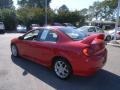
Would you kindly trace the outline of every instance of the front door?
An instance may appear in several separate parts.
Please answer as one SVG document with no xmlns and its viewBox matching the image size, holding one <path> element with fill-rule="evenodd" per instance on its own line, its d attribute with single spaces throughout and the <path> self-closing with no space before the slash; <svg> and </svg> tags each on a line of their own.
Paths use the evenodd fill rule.
<svg viewBox="0 0 120 90">
<path fill-rule="evenodd" d="M 24 34 L 24 39 L 20 41 L 22 42 L 18 45 L 21 47 L 21 52 L 22 56 L 23 56 L 27 58 L 31 58 L 32 59 L 34 57 L 32 53 L 33 53 L 33 49 L 31 45 L 33 44 L 34 46 L 34 44 L 37 40 L 38 34 L 40 31 L 41 30 L 36 30 L 32 31 L 28 33 L 25 35 Z"/>
<path fill-rule="evenodd" d="M 57 42 L 58 35 L 57 37 L 57 35 L 54 31 L 50 30 L 44 30 L 40 36 L 39 34 L 38 40 L 36 43 L 35 41 L 33 45 L 31 42 L 31 47 L 33 50 L 32 49 L 33 55 L 35 60 L 37 60 L 37 62 L 44 64 L 49 64 L 50 60 L 54 54 L 54 51 L 53 51 L 56 46 Z"/>
<path fill-rule="evenodd" d="M 88 35 L 91 35 L 96 33 L 96 28 L 94 27 L 90 27 L 88 30 Z"/>
</svg>

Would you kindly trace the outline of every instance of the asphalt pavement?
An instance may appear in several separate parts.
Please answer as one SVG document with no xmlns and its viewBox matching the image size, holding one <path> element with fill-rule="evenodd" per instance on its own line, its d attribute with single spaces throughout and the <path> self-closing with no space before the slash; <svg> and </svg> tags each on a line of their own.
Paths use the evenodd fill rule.
<svg viewBox="0 0 120 90">
<path fill-rule="evenodd" d="M 56 76 L 53 72 L 46 68 L 40 65 L 34 63 L 28 60 L 21 58 L 16 58 L 11 56 L 10 47 L 10 40 L 15 37 L 22 35 L 23 34 L 8 33 L 10 34 L 0 34 L 0 90 L 120 90 L 120 48 L 118 47 L 109 46 L 109 45 L 106 46 L 108 50 L 108 57 L 107 62 L 103 69 L 102 69 L 95 75 L 91 77 L 85 77 L 73 76 L 68 80 L 61 80 L 58 78 Z"/>
</svg>

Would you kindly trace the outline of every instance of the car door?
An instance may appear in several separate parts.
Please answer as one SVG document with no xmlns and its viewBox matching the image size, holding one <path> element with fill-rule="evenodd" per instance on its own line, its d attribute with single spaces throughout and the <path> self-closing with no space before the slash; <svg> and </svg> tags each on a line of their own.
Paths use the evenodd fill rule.
<svg viewBox="0 0 120 90">
<path fill-rule="evenodd" d="M 35 60 L 38 60 L 36 62 L 46 65 L 49 65 L 50 64 L 50 60 L 54 55 L 54 50 L 56 47 L 58 36 L 54 31 L 45 29 L 42 33 L 43 34 L 39 35 L 37 43 L 36 41 L 34 45 L 31 45 L 33 49 L 33 55 Z"/>
<path fill-rule="evenodd" d="M 91 35 L 96 33 L 96 31 L 95 27 L 90 27 L 88 30 L 88 35 Z"/>
<path fill-rule="evenodd" d="M 98 27 L 96 27 L 97 34 L 98 33 L 104 33 L 104 30 Z"/>
<path fill-rule="evenodd" d="M 32 59 L 33 57 L 32 52 L 33 54 L 33 49 L 31 45 L 34 45 L 37 40 L 38 34 L 40 31 L 41 30 L 35 30 L 33 31 L 32 31 L 24 35 L 23 39 L 19 45 L 20 48 L 21 46 L 21 53 L 23 57 L 30 58 Z"/>
</svg>

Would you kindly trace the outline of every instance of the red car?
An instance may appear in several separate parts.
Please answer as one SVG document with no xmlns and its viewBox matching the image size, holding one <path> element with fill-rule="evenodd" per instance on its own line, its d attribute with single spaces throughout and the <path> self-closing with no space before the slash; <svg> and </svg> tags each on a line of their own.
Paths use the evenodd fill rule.
<svg viewBox="0 0 120 90">
<path fill-rule="evenodd" d="M 24 35 L 14 39 L 11 42 L 11 47 L 12 55 L 15 56 L 20 56 L 28 59 L 45 66 L 49 68 L 52 68 L 57 76 L 62 79 L 64 79 L 68 78 L 71 74 L 83 76 L 88 76 L 92 75 L 104 66 L 105 63 L 107 58 L 107 51 L 105 47 L 104 36 L 104 34 L 97 34 L 89 36 L 87 36 L 83 33 L 75 29 L 71 28 L 64 27 L 60 26 L 52 26 L 50 27 L 41 27 L 35 30 L 30 31 L 25 34 Z"/>
</svg>

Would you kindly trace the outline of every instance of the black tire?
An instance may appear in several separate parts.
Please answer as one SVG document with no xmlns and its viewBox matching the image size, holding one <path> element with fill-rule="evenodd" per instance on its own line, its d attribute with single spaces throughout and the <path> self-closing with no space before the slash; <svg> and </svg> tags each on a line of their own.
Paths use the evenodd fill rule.
<svg viewBox="0 0 120 90">
<path fill-rule="evenodd" d="M 106 41 L 110 41 L 112 39 L 111 36 L 107 36 L 106 39 Z"/>
<path fill-rule="evenodd" d="M 60 79 L 69 79 L 72 73 L 72 68 L 71 68 L 71 65 L 64 59 L 63 58 L 59 58 L 55 60 L 54 64 L 53 65 L 54 72 L 57 75 L 57 77 L 59 77 Z M 57 67 L 59 64 L 58 63 L 63 63 L 61 64 L 62 66 L 61 70 L 60 67 L 57 68 Z M 65 70 L 65 68 L 67 69 Z M 59 69 L 58 68 L 59 68 Z M 64 75 L 63 75 L 64 74 Z"/>
<path fill-rule="evenodd" d="M 12 56 L 17 57 L 19 56 L 19 54 L 17 46 L 15 44 L 11 44 L 11 48 Z M 16 51 L 14 51 L 15 49 Z M 16 52 L 16 54 L 14 53 Z M 13 51 L 13 49 L 14 49 L 14 50 Z"/>
</svg>

